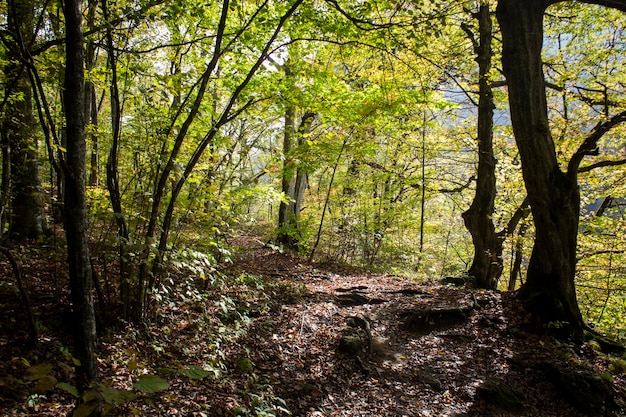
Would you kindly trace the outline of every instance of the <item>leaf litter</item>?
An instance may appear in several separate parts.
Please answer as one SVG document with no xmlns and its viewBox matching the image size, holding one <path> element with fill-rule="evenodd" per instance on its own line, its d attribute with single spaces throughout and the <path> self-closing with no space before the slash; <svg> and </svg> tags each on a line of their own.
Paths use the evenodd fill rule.
<svg viewBox="0 0 626 417">
<path fill-rule="evenodd" d="M 112 388 L 128 394 L 138 386 L 147 388 L 116 408 L 113 415 L 252 416 L 270 415 L 317 416 L 557 416 L 620 415 L 612 403 L 601 404 L 596 413 L 570 399 L 558 379 L 551 378 L 546 364 L 588 369 L 611 380 L 615 404 L 624 404 L 625 372 L 609 372 L 609 361 L 587 345 L 578 346 L 528 331 L 528 318 L 512 294 L 447 286 L 435 282 L 417 283 L 394 275 L 374 274 L 351 267 L 311 262 L 294 255 L 280 253 L 248 237 L 236 241 L 240 248 L 234 262 L 220 271 L 233 279 L 228 285 L 206 287 L 200 296 L 163 304 L 158 319 L 146 327 L 122 323 L 100 338 L 99 362 L 102 379 Z M 10 416 L 51 416 L 68 414 L 73 404 L 71 367 L 64 366 L 59 347 L 71 345 L 69 335 L 51 325 L 42 335 L 38 351 L 29 351 L 20 345 L 24 331 L 14 319 L 0 325 L 0 414 Z M 60 314 L 68 295 L 53 289 L 61 296 L 53 300 L 49 296 L 54 280 L 44 280 L 51 274 L 50 265 L 43 262 L 30 268 L 41 268 L 40 274 L 28 273 L 35 308 L 48 312 L 40 320 Z M 35 397 L 33 389 L 43 378 L 31 382 L 27 377 L 44 368 L 63 389 L 49 389 Z M 21 316 L 20 306 L 8 297 L 13 289 L 3 282 L 0 309 L 6 317 Z M 33 370 L 13 358 L 27 358 L 32 365 L 43 364 Z"/>
</svg>

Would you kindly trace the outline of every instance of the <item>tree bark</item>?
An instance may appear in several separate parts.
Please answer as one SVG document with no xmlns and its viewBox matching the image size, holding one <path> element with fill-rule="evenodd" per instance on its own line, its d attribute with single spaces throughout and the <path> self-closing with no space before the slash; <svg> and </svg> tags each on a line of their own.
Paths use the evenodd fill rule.
<svg viewBox="0 0 626 417">
<path fill-rule="evenodd" d="M 93 287 L 87 229 L 87 211 L 85 187 L 86 175 L 85 110 L 84 56 L 81 5 L 79 0 L 66 0 L 64 10 L 66 21 L 66 61 L 64 98 L 66 115 L 67 159 L 63 166 L 65 175 L 66 187 L 64 203 L 65 226 L 68 251 L 68 261 L 72 303 L 75 323 L 75 354 L 81 364 L 76 368 L 78 389 L 84 391 L 90 384 L 98 379 L 98 371 L 95 353 L 96 349 L 96 327 L 92 291 Z"/>
<path fill-rule="evenodd" d="M 523 257 L 523 249 L 522 240 L 525 235 L 528 226 L 524 222 L 520 227 L 518 234 L 518 238 L 515 243 L 513 260 L 513 264 L 511 268 L 507 289 L 509 291 L 514 291 L 516 288 L 518 275 L 520 275 L 521 268 Z"/>
<path fill-rule="evenodd" d="M 283 147 L 283 153 L 284 157 L 282 177 L 282 191 L 288 199 L 287 203 L 281 202 L 279 209 L 278 230 L 277 241 L 293 250 L 297 250 L 301 243 L 301 232 L 299 222 L 305 192 L 308 185 L 308 170 L 293 158 L 293 153 L 305 147 L 305 135 L 311 131 L 311 124 L 315 117 L 315 113 L 305 113 L 301 118 L 298 128 L 295 128 L 296 110 L 290 104 L 285 113 L 285 127 Z"/>
<path fill-rule="evenodd" d="M 569 323 L 569 333 L 578 337 L 581 333 L 583 323 L 576 296 L 574 283 L 579 212 L 579 191 L 576 177 L 568 176 L 559 169 L 554 144 L 549 128 L 544 77 L 541 57 L 543 34 L 543 14 L 550 2 L 545 0 L 499 0 L 497 15 L 503 39 L 503 70 L 507 80 L 512 124 L 521 159 L 523 176 L 528 194 L 536 230 L 534 246 L 530 258 L 526 281 L 518 294 L 526 306 L 543 325 L 552 322 Z"/>
<path fill-rule="evenodd" d="M 279 208 L 278 221 L 278 231 L 277 242 L 286 246 L 292 249 L 297 248 L 298 244 L 297 231 L 295 228 L 295 193 L 296 183 L 295 164 L 291 155 L 294 149 L 295 123 L 296 110 L 292 104 L 288 103 L 285 111 L 284 122 L 283 145 L 283 156 L 282 181 L 281 189 L 287 201 L 281 201 Z M 289 77 L 288 63 L 285 67 L 285 75 Z"/>
<path fill-rule="evenodd" d="M 299 223 L 300 213 L 303 209 L 304 197 L 305 192 L 308 187 L 308 179 L 309 171 L 301 164 L 297 167 L 296 174 L 296 180 L 294 194 L 295 199 L 294 212 L 297 226 L 299 227 Z M 304 154 L 306 149 L 308 149 L 306 135 L 312 132 L 313 128 L 313 122 L 317 114 L 310 112 L 306 112 L 301 118 L 299 127 L 297 133 L 297 142 L 302 154 Z"/>
<path fill-rule="evenodd" d="M 12 239 L 37 238 L 43 234 L 45 219 L 43 207 L 37 148 L 34 132 L 33 94 L 26 68 L 18 60 L 22 51 L 27 49 L 34 35 L 34 7 L 29 1 L 19 0 L 12 3 L 8 15 L 8 24 L 15 36 L 16 47 L 10 52 L 11 60 L 5 68 L 5 76 L 8 81 L 5 94 L 16 98 L 6 109 L 2 132 L 8 147 L 10 166 L 11 211 L 9 233 Z"/>
<path fill-rule="evenodd" d="M 120 297 L 122 304 L 124 317 L 129 319 L 133 305 L 132 288 L 129 269 L 128 250 L 129 232 L 122 205 L 122 194 L 119 183 L 119 158 L 121 123 L 121 109 L 119 89 L 118 85 L 117 56 L 115 52 L 112 27 L 108 24 L 105 33 L 107 55 L 111 73 L 111 77 L 109 89 L 110 93 L 111 144 L 106 164 L 106 184 L 118 230 L 119 273 L 120 277 Z M 92 122 L 97 122 L 97 111 L 93 89 L 93 84 L 89 83 L 86 98 L 94 102 L 86 104 L 92 113 L 88 115 Z M 91 171 L 94 175 L 94 158 L 97 172 L 97 155 L 93 155 L 93 151 L 97 152 L 97 135 L 93 135 L 92 160 Z M 103 17 L 108 22 L 110 18 L 107 0 L 102 0 L 101 5 Z M 91 64 L 90 59 L 92 45 L 88 45 L 87 62 Z M 96 7 L 95 0 L 90 0 L 95 4 L 90 4 L 90 11 Z"/>
<path fill-rule="evenodd" d="M 469 209 L 463 215 L 465 225 L 472 237 L 474 248 L 474 256 L 468 275 L 474 278 L 474 284 L 480 288 L 492 289 L 496 288 L 503 269 L 502 252 L 503 239 L 496 234 L 492 217 L 494 210 L 496 191 L 496 178 L 495 173 L 496 161 L 493 149 L 493 113 L 494 109 L 493 94 L 489 78 L 489 73 L 491 69 L 492 49 L 491 45 L 492 35 L 492 25 L 489 5 L 486 1 L 480 7 L 476 16 L 479 22 L 479 42 L 474 41 L 474 50 L 477 55 L 476 60 L 479 66 L 479 94 L 477 131 L 478 149 L 478 165 L 476 190 L 474 199 Z"/>
<path fill-rule="evenodd" d="M 93 81 L 86 81 L 85 90 L 85 113 L 87 120 L 87 124 L 91 125 L 91 135 L 90 133 L 91 148 L 88 184 L 94 187 L 99 185 L 100 179 L 99 154 L 99 138 L 96 131 L 99 121 L 99 115 L 95 87 Z M 86 45 L 85 66 L 86 71 L 93 70 L 96 66 L 96 52 L 97 48 L 96 44 L 93 40 L 89 40 Z M 98 4 L 97 0 L 88 0 L 87 23 L 88 30 L 94 30 L 96 26 L 95 18 Z"/>
</svg>

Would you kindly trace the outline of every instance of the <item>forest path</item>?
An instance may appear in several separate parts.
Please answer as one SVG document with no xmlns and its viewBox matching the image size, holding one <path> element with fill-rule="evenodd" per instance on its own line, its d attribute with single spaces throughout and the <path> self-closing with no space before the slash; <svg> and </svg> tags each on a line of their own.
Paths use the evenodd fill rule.
<svg viewBox="0 0 626 417">
<path fill-rule="evenodd" d="M 290 294 L 282 299 L 272 311 L 255 318 L 246 338 L 241 340 L 241 355 L 247 355 L 260 375 L 257 379 L 267 381 L 274 395 L 285 400 L 287 409 L 297 416 L 586 416 L 590 410 L 577 410 L 566 400 L 563 391 L 547 375 L 546 364 L 573 361 L 574 356 L 584 356 L 590 352 L 572 352 L 573 357 L 563 358 L 563 348 L 550 339 L 525 332 L 524 313 L 511 295 L 497 292 L 453 288 L 432 283 L 421 285 L 397 276 L 369 273 L 335 265 L 310 263 L 304 258 L 280 253 L 245 239 L 231 270 L 260 275 L 271 281 L 280 282 L 300 288 L 298 296 Z M 583 408 L 594 408 L 598 404 L 589 404 Z"/>
</svg>

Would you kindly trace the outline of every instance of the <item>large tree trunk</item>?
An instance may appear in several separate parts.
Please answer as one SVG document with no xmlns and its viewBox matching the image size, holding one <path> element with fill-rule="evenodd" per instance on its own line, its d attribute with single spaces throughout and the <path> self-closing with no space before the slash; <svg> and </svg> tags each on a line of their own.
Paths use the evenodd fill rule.
<svg viewBox="0 0 626 417">
<path fill-rule="evenodd" d="M 541 56 L 543 35 L 543 13 L 550 2 L 543 0 L 499 0 L 497 14 L 503 39 L 503 69 L 507 80 L 512 124 L 521 159 L 523 175 L 528 194 L 536 230 L 535 241 L 529 264 L 526 283 L 522 287 L 519 294 L 527 307 L 541 323 L 558 322 L 570 323 L 568 329 L 572 335 L 579 335 L 583 324 L 577 301 L 574 283 L 576 260 L 576 251 L 579 211 L 579 193 L 576 176 L 566 175 L 559 167 L 549 127 L 544 79 Z"/>
<path fill-rule="evenodd" d="M 293 151 L 294 146 L 295 126 L 295 107 L 288 103 L 285 113 L 284 120 L 283 149 L 282 191 L 287 201 L 281 201 L 279 209 L 278 220 L 278 231 L 277 242 L 291 248 L 297 248 L 298 242 L 295 226 L 295 198 L 294 200 L 296 184 L 295 163 L 290 155 Z M 288 76 L 288 70 L 284 70 Z"/>
<path fill-rule="evenodd" d="M 493 150 L 493 113 L 494 109 L 493 96 L 489 78 L 491 67 L 492 50 L 491 46 L 492 34 L 492 26 L 489 3 L 482 3 L 476 16 L 479 22 L 479 42 L 474 41 L 474 47 L 479 67 L 479 93 L 477 133 L 478 147 L 478 165 L 476 191 L 474 199 L 469 209 L 463 215 L 465 225 L 472 237 L 474 248 L 474 257 L 468 275 L 474 278 L 475 285 L 481 288 L 495 289 L 503 269 L 502 252 L 502 246 L 503 238 L 496 234 L 492 218 L 496 193 L 496 180 L 495 171 L 496 161 Z"/>
<path fill-rule="evenodd" d="M 96 345 L 96 329 L 92 289 L 93 288 L 87 230 L 87 211 L 85 187 L 86 177 L 85 107 L 84 80 L 84 56 L 81 7 L 80 0 L 66 0 L 65 8 L 67 43 L 64 99 L 66 112 L 67 158 L 64 168 L 66 186 L 64 210 L 71 294 L 75 323 L 75 355 L 81 361 L 77 369 L 78 388 L 84 390 L 99 377 L 95 353 Z"/>
<path fill-rule="evenodd" d="M 5 76 L 8 81 L 6 90 L 6 94 L 15 98 L 6 108 L 6 114 L 4 120 L 2 133 L 8 146 L 8 154 L 10 159 L 11 187 L 11 213 L 9 234 L 13 238 L 38 238 L 43 232 L 45 219 L 44 215 L 41 189 L 37 148 L 37 144 L 34 133 L 33 97 L 27 70 L 17 60 L 21 50 L 25 50 L 31 42 L 33 31 L 34 10 L 30 1 L 20 0 L 14 2 L 13 7 L 9 8 L 8 20 L 9 26 L 15 35 L 16 43 L 12 61 L 5 67 Z"/>
</svg>

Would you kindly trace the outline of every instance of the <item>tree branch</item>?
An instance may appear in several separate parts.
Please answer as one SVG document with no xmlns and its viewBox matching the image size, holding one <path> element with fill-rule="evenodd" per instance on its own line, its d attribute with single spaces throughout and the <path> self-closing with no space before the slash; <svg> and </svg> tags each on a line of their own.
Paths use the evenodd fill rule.
<svg viewBox="0 0 626 417">
<path fill-rule="evenodd" d="M 394 25 L 391 23 L 378 23 L 358 18 L 352 15 L 345 10 L 338 4 L 337 0 L 327 0 L 327 2 L 333 6 L 333 8 L 355 25 L 358 29 L 366 31 L 381 29 L 386 29 L 391 27 Z"/>
<path fill-rule="evenodd" d="M 595 5 L 599 5 L 605 7 L 616 9 L 621 11 L 626 12 L 626 0 L 578 0 L 579 2 L 584 3 Z M 548 2 L 550 4 L 554 4 L 564 1 L 562 0 L 553 0 Z"/>
<path fill-rule="evenodd" d="M 29 297 L 24 285 L 22 276 L 20 266 L 16 259 L 8 248 L 4 247 L 0 247 L 0 253 L 3 253 L 8 259 L 10 263 L 17 282 L 19 292 L 27 314 L 28 319 L 29 343 L 34 346 L 37 342 L 38 338 L 38 333 L 33 311 L 31 305 Z"/>
<path fill-rule="evenodd" d="M 593 164 L 591 164 L 587 166 L 581 167 L 578 169 L 578 173 L 584 173 L 589 172 L 595 169 L 604 167 L 625 165 L 626 163 L 626 159 L 623 159 L 619 160 L 610 160 L 600 161 Z"/>
<path fill-rule="evenodd" d="M 575 178 L 579 171 L 579 167 L 582 160 L 585 156 L 591 155 L 593 156 L 598 155 L 599 152 L 597 143 L 603 136 L 606 133 L 616 126 L 626 121 L 626 111 L 623 111 L 615 115 L 605 122 L 599 122 L 585 139 L 576 152 L 569 161 L 567 172 L 567 176 L 570 178 Z"/>
<path fill-rule="evenodd" d="M 594 256 L 609 254 L 622 254 L 626 252 L 626 250 L 601 250 L 597 251 L 587 252 L 581 254 L 577 259 L 577 261 Z"/>
<path fill-rule="evenodd" d="M 520 221 L 526 217 L 527 217 L 530 212 L 529 207 L 530 203 L 528 195 L 526 196 L 522 203 L 516 210 L 511 218 L 505 227 L 501 231 L 497 233 L 497 236 L 501 238 L 512 233 L 512 231 L 516 229 Z"/>
<path fill-rule="evenodd" d="M 447 194 L 451 194 L 458 193 L 468 188 L 469 188 L 470 184 L 476 180 L 475 176 L 472 175 L 467 181 L 465 184 L 460 184 L 458 187 L 450 189 L 438 189 L 437 192 Z"/>
</svg>

